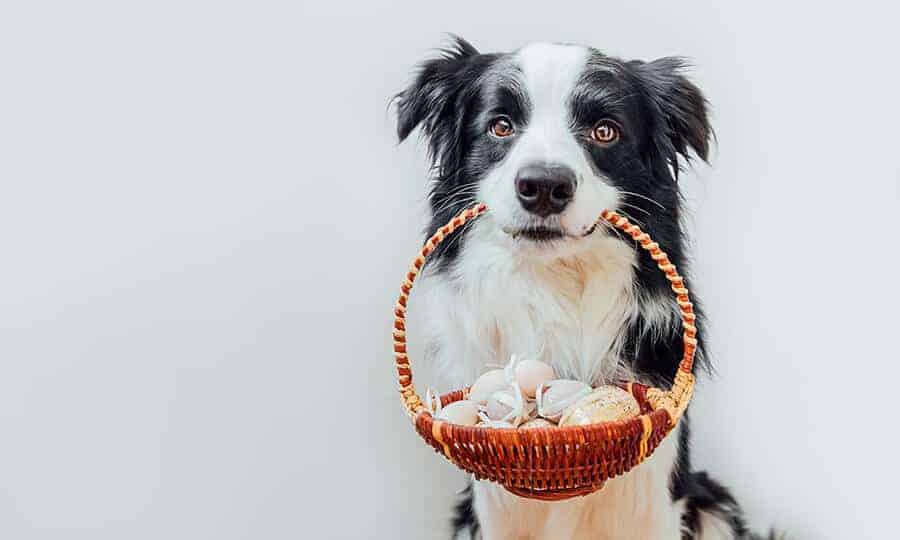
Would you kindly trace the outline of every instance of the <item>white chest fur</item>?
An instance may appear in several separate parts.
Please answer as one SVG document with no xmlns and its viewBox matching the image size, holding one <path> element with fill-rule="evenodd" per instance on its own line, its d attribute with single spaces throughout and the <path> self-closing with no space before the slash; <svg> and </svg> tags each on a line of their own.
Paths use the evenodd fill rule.
<svg viewBox="0 0 900 540">
<path fill-rule="evenodd" d="M 510 249 L 511 238 L 503 234 L 492 234 L 489 227 L 480 228 L 478 223 L 470 233 L 458 260 L 450 272 L 429 276 L 425 281 L 426 332 L 429 359 L 437 366 L 440 381 L 449 388 L 459 388 L 471 383 L 488 364 L 504 364 L 511 354 L 542 360 L 552 365 L 560 377 L 573 378 L 595 383 L 629 375 L 623 370 L 620 354 L 622 327 L 628 319 L 636 315 L 637 305 L 633 283 L 635 250 L 619 241 L 599 234 L 580 240 L 577 254 L 554 252 L 553 258 L 537 256 L 526 248 Z"/>
</svg>

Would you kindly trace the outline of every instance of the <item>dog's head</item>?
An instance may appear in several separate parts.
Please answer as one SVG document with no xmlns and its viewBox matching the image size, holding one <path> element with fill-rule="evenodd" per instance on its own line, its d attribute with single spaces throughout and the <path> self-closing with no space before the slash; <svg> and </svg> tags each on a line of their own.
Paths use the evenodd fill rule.
<svg viewBox="0 0 900 540">
<path fill-rule="evenodd" d="M 710 133 L 705 101 L 699 89 L 682 76 L 683 62 L 670 57 L 651 62 L 621 61 L 584 46 L 536 43 L 509 54 L 481 54 L 465 40 L 458 39 L 440 57 L 425 62 L 411 85 L 397 96 L 398 134 L 401 142 L 418 126 L 427 139 L 436 172 L 430 196 L 434 229 L 474 201 L 484 201 L 491 210 L 488 221 L 497 240 L 515 250 L 557 257 L 582 250 L 601 210 L 617 209 L 653 230 L 652 223 L 677 223 L 679 197 L 677 183 L 680 157 L 687 160 L 690 149 L 706 160 Z"/>
</svg>

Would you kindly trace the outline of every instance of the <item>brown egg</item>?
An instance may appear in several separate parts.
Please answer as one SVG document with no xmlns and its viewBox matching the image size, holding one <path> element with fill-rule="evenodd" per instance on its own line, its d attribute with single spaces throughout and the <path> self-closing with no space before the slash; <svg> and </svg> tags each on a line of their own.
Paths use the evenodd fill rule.
<svg viewBox="0 0 900 540">
<path fill-rule="evenodd" d="M 640 408 L 634 397 L 628 392 L 618 387 L 612 386 L 601 386 L 588 395 L 584 397 L 565 411 L 559 422 L 559 426 L 578 425 L 586 425 L 596 423 L 614 421 L 636 416 L 640 414 Z"/>
</svg>

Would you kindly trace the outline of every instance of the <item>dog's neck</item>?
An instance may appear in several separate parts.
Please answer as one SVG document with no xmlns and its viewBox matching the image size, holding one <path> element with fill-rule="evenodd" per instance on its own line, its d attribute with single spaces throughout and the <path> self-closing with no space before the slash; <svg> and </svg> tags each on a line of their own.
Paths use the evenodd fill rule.
<svg viewBox="0 0 900 540">
<path fill-rule="evenodd" d="M 618 240 L 600 235 L 582 240 L 578 251 L 551 257 L 536 256 L 526 250 L 510 251 L 509 240 L 476 229 L 469 232 L 466 243 L 453 266 L 429 277 L 428 296 L 425 300 L 429 311 L 427 322 L 430 354 L 438 365 L 442 381 L 450 387 L 457 388 L 470 384 L 486 366 L 505 362 L 512 355 L 541 359 L 554 367 L 558 376 L 596 383 L 630 376 L 621 359 L 623 328 L 636 314 L 638 307 L 634 285 L 634 249 Z"/>
</svg>

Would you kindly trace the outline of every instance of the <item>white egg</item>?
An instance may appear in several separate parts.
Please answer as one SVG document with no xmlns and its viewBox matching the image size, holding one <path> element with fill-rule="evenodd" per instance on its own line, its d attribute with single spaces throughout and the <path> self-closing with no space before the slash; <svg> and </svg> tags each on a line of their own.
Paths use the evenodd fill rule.
<svg viewBox="0 0 900 540">
<path fill-rule="evenodd" d="M 505 369 L 495 369 L 484 373 L 477 379 L 470 389 L 468 399 L 484 404 L 492 394 L 509 386 L 511 382 L 507 379 Z"/>
<path fill-rule="evenodd" d="M 459 400 L 445 405 L 435 416 L 436 419 L 455 424 L 471 426 L 476 424 L 479 418 L 478 415 L 479 410 L 476 402 L 469 400 Z"/>
<path fill-rule="evenodd" d="M 615 421 L 640 415 L 640 408 L 635 398 L 628 392 L 616 386 L 601 386 L 588 395 L 584 397 L 565 411 L 559 422 L 559 426 L 578 425 L 586 425 L 596 423 Z"/>
<path fill-rule="evenodd" d="M 559 421 L 564 411 L 592 392 L 592 387 L 580 381 L 563 379 L 555 379 L 542 384 L 538 388 L 536 392 L 536 399 L 538 415 L 553 421 Z"/>
<path fill-rule="evenodd" d="M 488 417 L 486 413 L 482 411 L 479 414 L 480 421 L 477 425 L 478 427 L 499 428 L 515 428 L 515 426 L 508 422 L 497 420 L 493 420 Z"/>
<path fill-rule="evenodd" d="M 516 426 L 529 419 L 535 409 L 535 404 L 526 400 L 520 388 L 514 383 L 511 387 L 494 392 L 487 401 L 484 411 L 488 418 L 493 421 L 509 422 Z"/>
<path fill-rule="evenodd" d="M 525 359 L 515 364 L 515 378 L 525 395 L 529 398 L 534 398 L 538 386 L 555 378 L 555 374 L 553 368 L 549 365 L 543 362 L 536 360 L 529 360 Z"/>
</svg>

